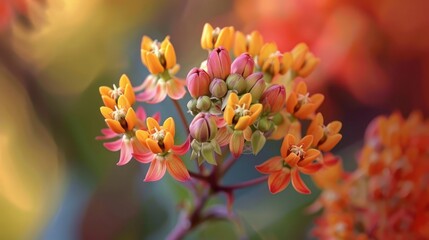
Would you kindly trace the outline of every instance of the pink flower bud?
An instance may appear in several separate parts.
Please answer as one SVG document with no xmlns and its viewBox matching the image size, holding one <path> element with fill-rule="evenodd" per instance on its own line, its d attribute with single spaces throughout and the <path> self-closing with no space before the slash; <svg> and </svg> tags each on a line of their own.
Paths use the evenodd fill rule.
<svg viewBox="0 0 429 240">
<path fill-rule="evenodd" d="M 284 86 L 275 84 L 265 90 L 265 91 L 262 95 L 260 101 L 263 105 L 263 111 L 265 112 L 276 113 L 280 111 L 283 107 L 285 103 L 286 96 L 286 92 Z"/>
<path fill-rule="evenodd" d="M 245 78 L 251 74 L 253 73 L 255 64 L 253 59 L 249 54 L 245 53 L 242 54 L 234 60 L 231 66 L 231 73 L 236 73 L 241 75 Z"/>
<path fill-rule="evenodd" d="M 209 95 L 209 86 L 211 81 L 209 76 L 207 72 L 202 69 L 194 68 L 188 73 L 188 74 L 186 78 L 186 82 L 190 95 L 194 98 L 196 98 L 200 96 Z"/>
<path fill-rule="evenodd" d="M 247 92 L 251 93 L 252 97 L 252 103 L 258 102 L 261 96 L 265 90 L 266 86 L 265 80 L 264 80 L 262 72 L 257 72 L 250 75 L 245 79 L 246 83 L 246 92 Z"/>
<path fill-rule="evenodd" d="M 193 120 L 190 125 L 190 133 L 191 137 L 200 142 L 206 142 L 211 140 L 216 136 L 218 128 L 217 127 L 216 122 L 213 116 L 208 114 L 200 113 L 193 119 Z"/>
<path fill-rule="evenodd" d="M 229 53 L 226 49 L 222 47 L 218 47 L 211 51 L 207 60 L 207 64 L 208 72 L 211 78 L 218 78 L 223 79 L 225 80 L 230 73 L 231 71 L 231 59 L 229 55 Z"/>
</svg>

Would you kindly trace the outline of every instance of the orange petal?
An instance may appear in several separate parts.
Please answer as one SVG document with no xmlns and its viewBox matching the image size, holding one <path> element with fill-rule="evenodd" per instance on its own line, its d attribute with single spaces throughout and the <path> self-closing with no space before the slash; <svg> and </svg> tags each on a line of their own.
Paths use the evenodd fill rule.
<svg viewBox="0 0 429 240">
<path fill-rule="evenodd" d="M 244 107 L 247 109 L 251 108 L 250 107 L 250 105 L 252 101 L 252 97 L 250 93 L 247 93 L 243 95 L 240 99 L 238 103 L 241 106 L 245 105 Z"/>
<path fill-rule="evenodd" d="M 324 100 L 324 95 L 319 93 L 315 93 L 317 94 L 313 94 L 310 98 L 311 102 L 315 104 L 317 107 L 315 108 L 317 108 L 321 105 Z"/>
<path fill-rule="evenodd" d="M 333 134 L 337 133 L 341 130 L 342 126 L 342 123 L 339 121 L 334 121 L 330 123 L 329 123 L 326 127 L 331 134 Z"/>
<path fill-rule="evenodd" d="M 332 150 L 332 148 L 334 148 L 342 138 L 342 135 L 340 134 L 334 134 L 334 135 L 327 137 L 326 141 L 318 147 L 321 151 L 328 152 Z"/>
<path fill-rule="evenodd" d="M 165 151 L 169 151 L 174 145 L 174 138 L 170 132 L 167 132 L 164 138 L 163 143 L 164 143 L 164 147 Z"/>
<path fill-rule="evenodd" d="M 237 105 L 239 103 L 239 99 L 236 93 L 232 92 L 231 92 L 228 99 L 227 104 L 227 106 L 230 106 L 234 108 L 236 104 Z"/>
<path fill-rule="evenodd" d="M 291 145 L 294 145 L 296 141 L 296 139 L 294 135 L 289 134 L 284 137 L 281 147 L 281 156 L 284 158 L 286 158 L 288 154 L 288 151 Z"/>
<path fill-rule="evenodd" d="M 307 91 L 308 92 L 306 83 L 302 81 L 298 83 L 295 89 L 295 91 L 297 94 L 306 95 Z"/>
<path fill-rule="evenodd" d="M 118 100 L 118 104 L 117 104 L 119 108 L 123 108 L 127 110 L 129 107 L 130 109 L 130 104 L 126 96 L 122 95 L 121 95 Z"/>
<path fill-rule="evenodd" d="M 298 166 L 298 168 L 302 173 L 307 174 L 312 174 L 317 172 L 321 169 L 323 165 L 320 163 L 312 163 L 314 164 L 309 164 L 305 166 L 301 167 Z"/>
<path fill-rule="evenodd" d="M 141 49 L 143 49 L 149 51 L 153 48 L 152 47 L 151 44 L 152 46 L 153 41 L 150 37 L 146 36 L 143 36 L 141 43 Z"/>
<path fill-rule="evenodd" d="M 311 114 L 313 114 L 317 108 L 317 107 L 318 106 L 313 103 L 306 103 L 308 104 L 303 104 L 294 114 L 294 116 L 300 119 L 307 119 L 311 117 Z"/>
<path fill-rule="evenodd" d="M 247 128 L 250 124 L 251 117 L 249 116 L 243 116 L 239 118 L 237 123 L 236 124 L 234 128 L 236 130 L 241 130 L 241 131 Z"/>
<path fill-rule="evenodd" d="M 124 96 L 126 96 L 127 100 L 129 101 L 130 105 L 134 104 L 135 100 L 135 94 L 133 90 L 131 85 L 129 84 L 128 83 L 125 87 Z"/>
<path fill-rule="evenodd" d="M 308 50 L 309 50 L 307 45 L 304 43 L 301 43 L 297 44 L 291 52 L 292 52 L 294 58 L 293 61 L 294 61 L 293 65 L 293 69 L 296 71 L 300 69 L 304 63 L 306 54 L 307 54 Z"/>
<path fill-rule="evenodd" d="M 230 140 L 229 147 L 230 147 L 230 151 L 236 159 L 237 158 L 242 154 L 242 153 L 244 145 L 244 137 L 241 131 L 234 131 Z"/>
<path fill-rule="evenodd" d="M 298 162 L 299 162 L 300 158 L 300 157 L 296 155 L 297 154 L 291 152 L 284 160 L 286 163 L 292 167 L 295 167 Z"/>
<path fill-rule="evenodd" d="M 315 149 L 309 149 L 308 151 L 307 149 L 304 159 L 302 161 L 298 162 L 298 166 L 305 166 L 313 162 L 316 158 L 320 156 L 321 152 Z"/>
<path fill-rule="evenodd" d="M 110 92 L 113 90 L 109 87 L 105 86 L 103 86 L 99 87 L 100 96 L 101 95 L 106 95 L 110 97 Z"/>
<path fill-rule="evenodd" d="M 299 76 L 303 77 L 304 78 L 311 74 L 313 71 L 317 66 L 320 62 L 320 59 L 319 59 L 315 57 L 311 54 L 311 57 L 307 58 L 304 65 L 298 72 Z"/>
<path fill-rule="evenodd" d="M 164 67 L 161 64 L 158 58 L 155 54 L 151 52 L 147 52 L 146 55 L 146 61 L 148 70 L 153 74 L 158 74 L 163 72 L 164 71 Z"/>
<path fill-rule="evenodd" d="M 250 41 L 248 49 L 249 54 L 253 57 L 259 55 L 260 50 L 263 44 L 263 38 L 261 34 L 257 31 L 253 31 L 250 36 Z"/>
<path fill-rule="evenodd" d="M 167 169 L 171 176 L 177 180 L 178 181 L 182 182 L 186 181 L 190 179 L 190 176 L 188 171 L 186 167 L 180 158 L 175 155 L 172 154 L 167 157 L 166 161 Z"/>
<path fill-rule="evenodd" d="M 286 108 L 289 113 L 293 114 L 295 111 L 295 106 L 297 105 L 298 101 L 297 94 L 294 92 L 292 92 L 288 98 L 286 104 Z"/>
<path fill-rule="evenodd" d="M 136 132 L 136 136 L 138 140 L 139 140 L 141 144 L 147 147 L 146 140 L 146 139 L 149 138 L 149 134 L 150 135 L 147 131 L 141 130 L 137 130 Z"/>
<path fill-rule="evenodd" d="M 291 174 L 292 184 L 296 191 L 303 194 L 310 194 L 311 192 L 310 190 L 303 181 L 300 176 L 298 169 L 293 169 L 291 172 Z"/>
<path fill-rule="evenodd" d="M 307 150 L 311 145 L 313 141 L 313 136 L 311 135 L 306 135 L 305 137 L 301 139 L 299 143 L 295 145 L 301 146 L 302 144 L 302 148 L 305 150 Z"/>
<path fill-rule="evenodd" d="M 124 130 L 119 122 L 115 120 L 109 119 L 105 119 L 106 122 L 110 129 L 111 129 L 115 132 L 120 134 L 125 132 L 125 130 Z"/>
<path fill-rule="evenodd" d="M 249 109 L 251 113 L 250 118 L 251 116 L 250 124 L 253 124 L 257 119 L 261 113 L 263 108 L 262 104 L 258 103 L 257 104 L 253 104 L 250 108 L 251 109 Z"/>
<path fill-rule="evenodd" d="M 256 169 L 261 173 L 266 174 L 271 174 L 278 171 L 282 170 L 283 166 L 283 158 L 279 156 L 276 156 L 269 159 L 263 163 L 257 166 L 256 165 Z"/>
<path fill-rule="evenodd" d="M 116 101 L 112 98 L 106 95 L 103 95 L 102 98 L 103 102 L 105 106 L 110 108 L 113 109 L 114 109 L 116 105 Z"/>
<path fill-rule="evenodd" d="M 120 88 L 125 89 L 125 88 L 127 84 L 130 85 L 131 85 L 131 83 L 129 79 L 126 74 L 122 74 L 120 78 L 119 83 Z"/>
<path fill-rule="evenodd" d="M 213 45 L 212 41 L 213 35 L 213 27 L 208 23 L 207 22 L 204 26 L 201 39 L 201 47 L 208 50 L 213 49 Z"/>
<path fill-rule="evenodd" d="M 161 130 L 160 126 L 159 125 L 158 121 L 151 117 L 148 117 L 146 120 L 146 122 L 148 129 L 151 133 L 155 131 L 152 130 L 156 129 L 157 130 Z"/>
<path fill-rule="evenodd" d="M 228 107 L 227 105 L 224 111 L 224 120 L 226 121 L 227 125 L 232 125 L 232 122 L 235 114 L 233 109 L 232 107 L 228 105 Z"/>
<path fill-rule="evenodd" d="M 247 43 L 246 42 L 246 38 L 244 34 L 238 31 L 236 31 L 235 35 L 234 46 L 233 51 L 234 49 L 234 55 L 237 56 L 241 55 L 241 54 L 246 52 L 246 47 Z"/>
<path fill-rule="evenodd" d="M 151 163 L 145 178 L 144 181 L 147 182 L 160 180 L 165 174 L 166 170 L 166 161 L 155 158 Z"/>
<path fill-rule="evenodd" d="M 131 108 L 129 108 L 125 117 L 126 123 L 127 121 L 127 126 L 128 130 L 132 130 L 136 124 L 137 122 L 137 117 L 134 110 Z"/>
<path fill-rule="evenodd" d="M 112 119 L 112 115 L 111 115 L 113 111 L 112 109 L 108 107 L 102 106 L 101 108 L 100 106 L 100 111 L 104 118 L 107 119 Z"/>
<path fill-rule="evenodd" d="M 168 44 L 167 44 L 164 55 L 166 60 L 166 68 L 169 69 L 173 68 L 176 64 L 176 56 L 174 48 L 172 44 L 170 43 Z"/>
<path fill-rule="evenodd" d="M 272 194 L 275 194 L 284 190 L 289 184 L 291 179 L 289 170 L 283 170 L 285 171 L 280 171 L 276 173 L 270 175 L 268 179 L 268 183 L 269 189 Z"/>
<path fill-rule="evenodd" d="M 166 119 L 163 124 L 162 129 L 166 130 L 166 131 L 171 133 L 171 134 L 174 139 L 175 133 L 175 123 L 173 118 L 171 117 L 170 117 Z"/>
<path fill-rule="evenodd" d="M 222 46 L 226 49 L 229 50 L 231 47 L 234 35 L 234 29 L 231 25 L 230 27 L 225 27 L 222 29 L 221 30 L 217 39 L 214 47 L 218 47 Z"/>
<path fill-rule="evenodd" d="M 163 152 L 159 145 L 158 146 L 158 142 L 153 139 L 149 138 L 146 139 L 146 144 L 151 151 L 152 152 L 156 154 L 158 154 Z"/>
</svg>

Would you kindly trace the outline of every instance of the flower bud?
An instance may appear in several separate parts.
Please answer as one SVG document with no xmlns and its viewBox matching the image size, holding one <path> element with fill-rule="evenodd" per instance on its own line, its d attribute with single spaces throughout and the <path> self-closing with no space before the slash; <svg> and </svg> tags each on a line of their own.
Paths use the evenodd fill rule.
<svg viewBox="0 0 429 240">
<path fill-rule="evenodd" d="M 211 81 L 209 76 L 207 72 L 202 69 L 194 68 L 188 73 L 188 74 L 186 78 L 186 82 L 190 95 L 194 98 L 198 98 L 196 97 L 207 95 L 209 94 L 209 86 Z"/>
<path fill-rule="evenodd" d="M 211 104 L 211 99 L 207 96 L 201 96 L 203 97 L 199 97 L 196 104 L 196 108 L 202 111 L 209 111 L 211 107 L 212 103 Z"/>
<path fill-rule="evenodd" d="M 254 67 L 255 64 L 253 58 L 249 55 L 250 54 L 244 53 L 242 54 L 234 60 L 231 66 L 231 73 L 236 73 L 242 75 L 244 79 L 245 78 L 251 74 L 253 73 Z"/>
<path fill-rule="evenodd" d="M 251 93 L 252 97 L 252 103 L 258 102 L 259 99 L 263 93 L 266 87 L 262 72 L 257 72 L 250 75 L 245 79 L 246 83 L 246 92 L 247 92 Z"/>
<path fill-rule="evenodd" d="M 241 94 L 245 92 L 246 88 L 246 82 L 244 78 L 239 74 L 230 74 L 226 80 L 226 83 L 228 87 L 228 89 L 237 91 L 238 94 Z"/>
<path fill-rule="evenodd" d="M 266 138 L 262 132 L 257 130 L 252 134 L 251 139 L 252 151 L 254 155 L 258 154 L 262 149 L 266 142 Z"/>
<path fill-rule="evenodd" d="M 228 90 L 226 83 L 224 80 L 217 78 L 216 78 L 211 81 L 209 88 L 210 92 L 214 97 L 221 98 L 225 96 Z"/>
<path fill-rule="evenodd" d="M 211 140 L 216 136 L 217 132 L 217 126 L 213 116 L 208 114 L 200 113 L 193 120 L 190 125 L 190 135 L 195 139 L 200 142 L 206 142 Z"/>
<path fill-rule="evenodd" d="M 258 122 L 258 128 L 260 131 L 265 132 L 269 131 L 272 127 L 273 125 L 271 121 L 266 118 L 268 117 L 265 117 L 261 118 Z"/>
<path fill-rule="evenodd" d="M 262 94 L 260 102 L 263 104 L 263 111 L 265 112 L 276 113 L 280 111 L 283 107 L 285 102 L 286 96 L 286 92 L 284 86 L 276 84 L 275 84 L 264 90 L 266 91 Z"/>
<path fill-rule="evenodd" d="M 192 100 L 188 101 L 187 106 L 188 110 L 194 115 L 199 112 L 199 111 L 196 106 L 197 106 L 197 100 L 195 99 L 190 99 Z"/>
<path fill-rule="evenodd" d="M 208 73 L 211 78 L 215 78 L 226 79 L 230 73 L 231 69 L 231 59 L 228 52 L 225 48 L 221 47 L 219 47 L 211 51 L 207 60 L 207 63 Z"/>
</svg>

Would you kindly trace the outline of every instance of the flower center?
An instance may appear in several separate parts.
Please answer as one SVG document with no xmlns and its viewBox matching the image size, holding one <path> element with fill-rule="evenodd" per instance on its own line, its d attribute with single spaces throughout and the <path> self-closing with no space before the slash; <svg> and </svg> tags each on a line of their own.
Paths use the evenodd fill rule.
<svg viewBox="0 0 429 240">
<path fill-rule="evenodd" d="M 118 108 L 116 105 L 115 107 L 115 111 L 112 112 L 112 116 L 116 121 L 120 121 L 125 118 L 126 114 L 126 112 L 124 108 Z"/>
<path fill-rule="evenodd" d="M 304 156 L 305 152 L 303 148 L 302 149 L 302 145 L 298 146 L 296 145 L 292 145 L 289 150 L 290 152 L 294 153 L 299 157 L 302 159 Z"/>
<path fill-rule="evenodd" d="M 309 98 L 309 94 L 308 91 L 305 95 L 299 94 L 298 95 L 298 100 L 301 104 L 301 105 L 311 102 L 311 99 Z"/>
<path fill-rule="evenodd" d="M 123 92 L 121 88 L 119 86 L 119 88 L 115 86 L 117 85 L 113 84 L 113 91 L 112 89 L 110 94 L 112 98 L 116 100 L 118 97 L 119 99 L 119 96 L 123 95 Z"/>
<path fill-rule="evenodd" d="M 165 130 L 161 129 L 162 130 L 158 130 L 157 128 L 154 128 L 154 130 L 155 132 L 151 134 L 151 138 L 154 140 L 159 141 L 163 140 L 165 136 L 166 135 Z"/>
<path fill-rule="evenodd" d="M 246 105 L 244 102 L 241 106 L 237 104 L 236 105 L 235 114 L 239 116 L 239 117 L 246 116 L 250 114 L 250 109 L 249 111 L 246 107 Z"/>
</svg>

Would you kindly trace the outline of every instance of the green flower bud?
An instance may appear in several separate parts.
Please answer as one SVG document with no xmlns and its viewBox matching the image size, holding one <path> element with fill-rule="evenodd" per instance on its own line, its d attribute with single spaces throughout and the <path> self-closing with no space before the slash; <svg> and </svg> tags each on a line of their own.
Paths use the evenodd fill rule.
<svg viewBox="0 0 429 240">
<path fill-rule="evenodd" d="M 202 111 L 209 111 L 212 105 L 210 97 L 206 96 L 201 96 L 203 97 L 199 97 L 196 104 L 196 108 Z"/>
<path fill-rule="evenodd" d="M 209 86 L 210 92 L 214 97 L 221 98 L 225 96 L 228 90 L 226 82 L 223 80 L 218 78 L 214 78 L 216 79 L 213 79 Z"/>
<path fill-rule="evenodd" d="M 239 74 L 231 74 L 227 77 L 226 82 L 228 89 L 233 90 L 234 90 L 239 94 L 243 94 L 246 90 L 246 83 L 244 78 Z"/>
</svg>

